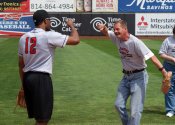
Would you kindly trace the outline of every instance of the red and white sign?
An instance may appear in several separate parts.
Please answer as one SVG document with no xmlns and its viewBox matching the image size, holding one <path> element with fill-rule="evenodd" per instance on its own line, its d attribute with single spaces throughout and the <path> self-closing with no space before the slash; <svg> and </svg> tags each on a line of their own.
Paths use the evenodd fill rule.
<svg viewBox="0 0 175 125">
<path fill-rule="evenodd" d="M 92 0 L 92 12 L 118 12 L 118 0 Z"/>
<path fill-rule="evenodd" d="M 0 2 L 0 11 L 3 12 L 29 12 L 29 0 L 14 0 L 16 1 L 12 0 L 11 1 L 9 0 L 4 0 Z"/>
<path fill-rule="evenodd" d="M 174 26 L 175 22 L 175 14 L 171 13 L 137 13 L 135 16 L 135 35 L 142 36 L 158 36 L 162 35 L 166 36 L 168 35 L 172 35 L 172 30 Z"/>
</svg>

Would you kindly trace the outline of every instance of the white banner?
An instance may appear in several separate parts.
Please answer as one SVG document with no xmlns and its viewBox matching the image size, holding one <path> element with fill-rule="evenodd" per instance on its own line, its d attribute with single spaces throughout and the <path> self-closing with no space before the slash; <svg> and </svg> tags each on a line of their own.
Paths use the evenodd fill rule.
<svg viewBox="0 0 175 125">
<path fill-rule="evenodd" d="M 43 9 L 49 12 L 76 12 L 76 0 L 30 0 L 30 12 L 35 12 L 36 10 Z"/>
<path fill-rule="evenodd" d="M 92 12 L 118 12 L 118 0 L 92 0 Z"/>
<path fill-rule="evenodd" d="M 172 35 L 172 30 L 174 26 L 175 22 L 175 14 L 171 13 L 137 13 L 135 17 L 135 35 L 144 36 L 157 36 L 164 35 L 162 36 Z"/>
</svg>

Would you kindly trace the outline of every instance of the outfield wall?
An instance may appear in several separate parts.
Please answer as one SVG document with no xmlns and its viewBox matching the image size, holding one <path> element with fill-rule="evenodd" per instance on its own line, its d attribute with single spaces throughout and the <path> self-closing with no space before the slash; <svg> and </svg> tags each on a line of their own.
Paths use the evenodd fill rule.
<svg viewBox="0 0 175 125">
<path fill-rule="evenodd" d="M 53 30 L 66 34 L 69 34 L 71 30 L 67 27 L 66 22 L 67 19 L 70 18 L 73 20 L 75 27 L 78 31 L 81 36 L 97 36 L 102 35 L 96 27 L 97 24 L 99 23 L 103 23 L 111 30 L 113 29 L 113 25 L 115 21 L 122 19 L 127 21 L 129 26 L 128 28 L 131 33 L 134 34 L 135 30 L 134 31 L 135 14 L 118 14 L 110 13 L 106 14 L 98 13 L 94 14 L 90 13 L 85 13 L 87 14 L 82 13 L 78 14 L 79 13 L 62 13 L 60 14 L 50 13 L 51 19 L 51 25 Z M 35 27 L 34 26 L 32 19 L 32 14 L 26 14 L 20 13 L 22 14 L 5 13 L 1 13 L 0 16 L 0 34 L 3 35 L 21 35 L 26 32 L 31 30 Z"/>
<path fill-rule="evenodd" d="M 14 1 L 6 0 L 0 0 L 0 35 L 21 35 L 33 29 L 34 25 L 32 19 L 33 12 L 39 9 L 44 9 L 48 11 L 51 15 L 51 21 L 52 29 L 65 34 L 70 34 L 70 28 L 67 27 L 65 22 L 67 18 L 73 19 L 76 28 L 81 36 L 98 36 L 102 35 L 96 28 L 97 23 L 104 23 L 108 28 L 112 30 L 114 22 L 120 19 L 127 20 L 129 32 L 135 35 L 140 36 L 163 36 L 172 35 L 172 29 L 175 23 L 175 1 L 171 0 L 169 1 L 163 0 L 165 1 L 155 0 L 150 1 L 140 0 L 12 0 Z"/>
<path fill-rule="evenodd" d="M 102 23 L 106 25 L 110 30 L 113 30 L 113 25 L 115 21 L 122 19 L 127 21 L 128 25 L 129 32 L 135 35 L 140 36 L 163 36 L 172 35 L 172 29 L 175 23 L 175 14 L 171 13 L 153 13 L 147 13 L 125 14 L 103 13 L 71 13 L 59 13 L 61 14 L 54 13 L 50 13 L 51 17 L 51 25 L 53 30 L 60 32 L 64 34 L 70 34 L 70 28 L 67 27 L 66 22 L 67 19 L 70 18 L 73 20 L 74 24 L 78 31 L 81 36 L 98 36 L 102 35 L 96 27 L 97 23 Z M 34 28 L 34 24 L 32 20 L 32 13 L 1 13 L 0 16 L 0 35 L 21 35 L 33 29 Z"/>
</svg>

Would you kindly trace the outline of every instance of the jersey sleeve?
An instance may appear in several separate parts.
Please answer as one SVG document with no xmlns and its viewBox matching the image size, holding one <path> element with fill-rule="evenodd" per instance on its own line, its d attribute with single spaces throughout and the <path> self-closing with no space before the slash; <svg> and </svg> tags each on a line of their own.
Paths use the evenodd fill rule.
<svg viewBox="0 0 175 125">
<path fill-rule="evenodd" d="M 154 57 L 154 53 L 143 43 L 140 39 L 136 44 L 136 49 L 137 47 L 136 51 L 137 49 L 137 54 L 142 57 L 146 60 L 150 59 L 153 55 Z"/>
<path fill-rule="evenodd" d="M 163 54 L 168 52 L 168 39 L 165 39 L 162 44 L 159 51 L 159 54 Z"/>
<path fill-rule="evenodd" d="M 116 43 L 116 37 L 113 31 L 108 30 L 108 35 L 110 39 L 111 39 L 113 43 Z"/>
<path fill-rule="evenodd" d="M 67 42 L 69 36 L 68 35 L 64 35 L 60 33 L 53 31 L 49 31 L 47 34 L 49 44 L 50 44 L 56 47 L 61 47 L 61 48 L 65 46 Z"/>
</svg>

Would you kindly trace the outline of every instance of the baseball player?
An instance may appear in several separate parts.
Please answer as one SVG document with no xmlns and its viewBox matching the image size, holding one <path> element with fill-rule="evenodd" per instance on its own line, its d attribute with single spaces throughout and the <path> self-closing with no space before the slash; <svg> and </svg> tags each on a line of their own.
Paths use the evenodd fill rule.
<svg viewBox="0 0 175 125">
<path fill-rule="evenodd" d="M 168 71 L 172 71 L 172 73 L 171 86 L 167 94 L 165 94 L 165 104 L 166 116 L 168 117 L 172 117 L 175 113 L 175 26 L 173 29 L 173 35 L 166 38 L 163 42 L 161 46 L 159 51 L 160 57 L 164 59 L 164 63 L 163 64 L 166 70 Z"/>
<path fill-rule="evenodd" d="M 47 124 L 51 118 L 53 107 L 53 90 L 52 81 L 50 76 L 52 73 L 52 66 L 54 59 L 54 52 L 57 46 L 58 47 L 63 48 L 67 44 L 71 45 L 75 45 L 79 43 L 80 42 L 78 33 L 74 26 L 72 19 L 67 21 L 67 26 L 71 28 L 71 34 L 70 36 L 59 33 L 51 30 L 51 25 L 50 18 L 48 14 L 45 10 L 37 10 L 33 15 L 33 20 L 36 28 L 20 37 L 18 50 L 19 60 L 19 72 L 21 80 L 23 84 L 23 86 L 27 108 L 29 118 L 35 118 L 36 122 L 36 125 L 47 125 Z"/>
<path fill-rule="evenodd" d="M 141 114 L 143 110 L 144 100 L 145 100 L 146 88 L 148 80 L 148 75 L 146 69 L 147 66 L 145 62 L 146 60 L 151 59 L 151 60 L 156 67 L 160 70 L 163 76 L 165 77 L 167 72 L 165 70 L 160 62 L 157 58 L 145 44 L 140 40 L 128 32 L 127 25 L 127 24 L 124 20 L 120 20 L 114 23 L 114 31 L 109 31 L 107 27 L 103 24 L 98 24 L 97 27 L 102 33 L 109 37 L 116 46 L 118 48 L 121 59 L 123 70 L 123 77 L 118 88 L 118 92 L 115 104 L 115 106 L 119 113 L 123 125 L 140 125 Z M 129 97 L 130 95 L 130 117 L 128 114 L 126 108 L 126 104 Z"/>
</svg>

